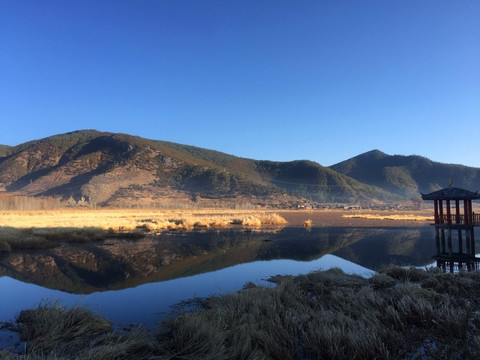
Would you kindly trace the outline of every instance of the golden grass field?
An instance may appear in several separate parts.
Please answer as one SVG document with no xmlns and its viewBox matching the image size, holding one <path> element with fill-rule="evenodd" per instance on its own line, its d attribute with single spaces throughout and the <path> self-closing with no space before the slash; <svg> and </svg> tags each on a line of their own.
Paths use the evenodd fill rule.
<svg viewBox="0 0 480 360">
<path fill-rule="evenodd" d="M 86 242 L 116 237 L 133 238 L 143 237 L 147 234 L 156 234 L 168 230 L 187 230 L 193 228 L 199 228 L 237 226 L 258 227 L 264 225 L 282 225 L 288 223 L 285 219 L 276 213 L 268 211 L 209 210 L 158 210 L 104 209 L 61 209 L 63 210 L 25 211 L 0 211 L 0 252 L 15 249 L 33 249 L 54 247 L 61 241 Z"/>
<path fill-rule="evenodd" d="M 339 225 L 349 225 L 346 219 L 381 220 L 410 221 L 433 221 L 433 216 L 427 212 L 411 212 L 407 213 L 397 212 L 373 213 L 369 211 L 357 211 L 353 213 L 345 211 L 317 210 L 308 211 L 296 210 L 246 210 L 212 209 L 182 209 L 176 210 L 154 209 L 60 209 L 58 210 L 0 211 L 0 227 L 10 227 L 22 229 L 33 228 L 79 228 L 92 227 L 105 230 L 122 231 L 130 231 L 136 229 L 141 229 L 151 231 L 159 231 L 169 229 L 187 229 L 195 227 L 220 227 L 232 225 L 258 226 L 267 225 L 282 225 L 288 223 L 295 226 L 300 225 L 310 226 Z M 362 220 L 362 224 L 368 223 Z"/>
<path fill-rule="evenodd" d="M 357 214 L 347 214 L 341 215 L 345 218 L 356 218 L 365 219 L 384 220 L 407 221 L 433 221 L 433 216 L 429 215 L 415 214 L 373 214 L 359 213 Z"/>
<path fill-rule="evenodd" d="M 154 235 L 168 230 L 187 230 L 195 228 L 223 228 L 233 226 L 255 227 L 270 226 L 303 226 L 307 228 L 322 226 L 358 227 L 393 226 L 416 226 L 420 223 L 427 224 L 432 217 L 428 212 L 415 212 L 406 214 L 399 212 L 388 212 L 377 214 L 367 211 L 322 210 L 246 210 L 212 209 L 182 209 L 176 210 L 154 209 L 60 209 L 56 210 L 0 211 L 0 252 L 15 249 L 30 249 L 56 246 L 61 241 L 85 242 L 116 237 L 142 237 L 148 234 Z"/>
<path fill-rule="evenodd" d="M 275 212 L 267 211 L 214 210 L 210 209 L 200 210 L 161 210 L 101 209 L 91 210 L 64 209 L 60 210 L 30 211 L 6 211 L 0 212 L 0 227 L 29 228 L 76 228 L 93 227 L 105 230 L 122 231 L 128 231 L 136 229 L 142 229 L 152 231 L 170 229 L 186 229 L 194 227 L 209 227 L 235 225 L 257 226 L 286 224 L 286 220 Z"/>
</svg>

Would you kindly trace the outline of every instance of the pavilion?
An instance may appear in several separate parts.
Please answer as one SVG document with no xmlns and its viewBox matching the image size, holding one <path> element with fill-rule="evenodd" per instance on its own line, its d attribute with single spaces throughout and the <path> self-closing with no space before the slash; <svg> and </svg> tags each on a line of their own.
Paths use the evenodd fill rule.
<svg viewBox="0 0 480 360">
<path fill-rule="evenodd" d="M 473 213 L 472 201 L 480 198 L 478 192 L 474 193 L 470 191 L 453 187 L 449 187 L 429 194 L 422 194 L 422 200 L 434 200 L 434 218 L 435 234 L 437 253 L 433 258 L 437 260 L 437 266 L 446 271 L 448 266 L 450 273 L 465 267 L 468 271 L 479 269 L 480 258 L 475 257 L 475 245 L 474 226 L 480 226 L 480 214 Z M 453 245 L 456 241 L 457 245 L 455 251 Z M 447 241 L 447 249 L 444 243 Z"/>
</svg>

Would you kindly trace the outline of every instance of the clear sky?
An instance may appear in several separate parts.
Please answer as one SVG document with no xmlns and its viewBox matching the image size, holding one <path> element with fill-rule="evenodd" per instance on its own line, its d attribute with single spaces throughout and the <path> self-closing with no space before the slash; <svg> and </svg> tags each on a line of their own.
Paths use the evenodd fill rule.
<svg viewBox="0 0 480 360">
<path fill-rule="evenodd" d="M 199 146 L 249 158 L 285 161 L 299 159 L 309 159 L 328 166 L 373 149 L 379 149 L 389 154 L 422 155 L 436 161 L 480 167 L 480 0 L 363 0 L 310 0 L 220 0 L 216 1 L 162 0 L 0 0 L 0 144 L 16 145 L 26 141 L 75 130 L 86 129 L 127 133 L 148 138 Z"/>
</svg>

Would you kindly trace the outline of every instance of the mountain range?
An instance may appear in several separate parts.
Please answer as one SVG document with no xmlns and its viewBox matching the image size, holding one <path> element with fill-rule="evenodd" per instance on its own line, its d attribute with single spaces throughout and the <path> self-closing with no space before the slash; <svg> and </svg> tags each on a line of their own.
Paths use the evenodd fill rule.
<svg viewBox="0 0 480 360">
<path fill-rule="evenodd" d="M 102 206 L 162 205 L 221 204 L 260 203 L 278 206 L 289 206 L 297 202 L 338 203 L 381 203 L 410 200 L 419 197 L 420 192 L 428 193 L 448 186 L 450 178 L 454 180 L 455 186 L 475 191 L 480 189 L 480 169 L 461 165 L 439 163 L 420 156 L 388 155 L 376 149 L 328 167 L 306 160 L 283 162 L 247 159 L 212 150 L 164 141 L 152 140 L 130 135 L 89 130 L 81 130 L 32 141 L 15 146 L 0 145 L 0 192 L 32 196 L 53 196 L 74 202 Z"/>
</svg>

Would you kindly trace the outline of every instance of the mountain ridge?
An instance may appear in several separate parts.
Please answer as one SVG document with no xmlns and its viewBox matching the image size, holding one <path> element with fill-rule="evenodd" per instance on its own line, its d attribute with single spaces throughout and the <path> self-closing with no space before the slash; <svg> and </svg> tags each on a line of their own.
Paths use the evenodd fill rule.
<svg viewBox="0 0 480 360">
<path fill-rule="evenodd" d="M 455 186 L 463 188 L 476 190 L 480 188 L 480 168 L 469 167 L 464 165 L 435 162 L 425 157 L 417 155 L 388 155 L 377 150 L 372 150 L 331 166 L 331 169 L 360 181 L 376 186 L 404 197 L 410 197 L 420 193 L 429 193 L 449 186 L 450 179 L 454 180 Z"/>
<path fill-rule="evenodd" d="M 409 156 L 389 155 L 377 150 L 373 150 L 329 167 L 325 167 L 311 160 L 299 160 L 284 162 L 243 158 L 213 150 L 165 141 L 147 139 L 127 134 L 86 130 L 78 130 L 24 143 L 16 146 L 0 146 L 0 188 L 9 193 L 33 196 L 53 196 L 85 203 L 103 206 L 127 206 L 142 203 L 146 205 L 155 203 L 188 204 L 207 201 L 211 204 L 228 201 L 232 204 L 239 202 L 273 204 L 286 207 L 297 202 L 338 203 L 378 203 L 407 200 L 418 195 L 420 190 L 440 188 L 440 177 L 460 171 L 464 184 L 480 187 L 480 169 L 471 168 L 461 165 L 445 165 L 414 155 Z M 427 167 L 432 174 L 426 174 L 422 167 Z"/>
</svg>

